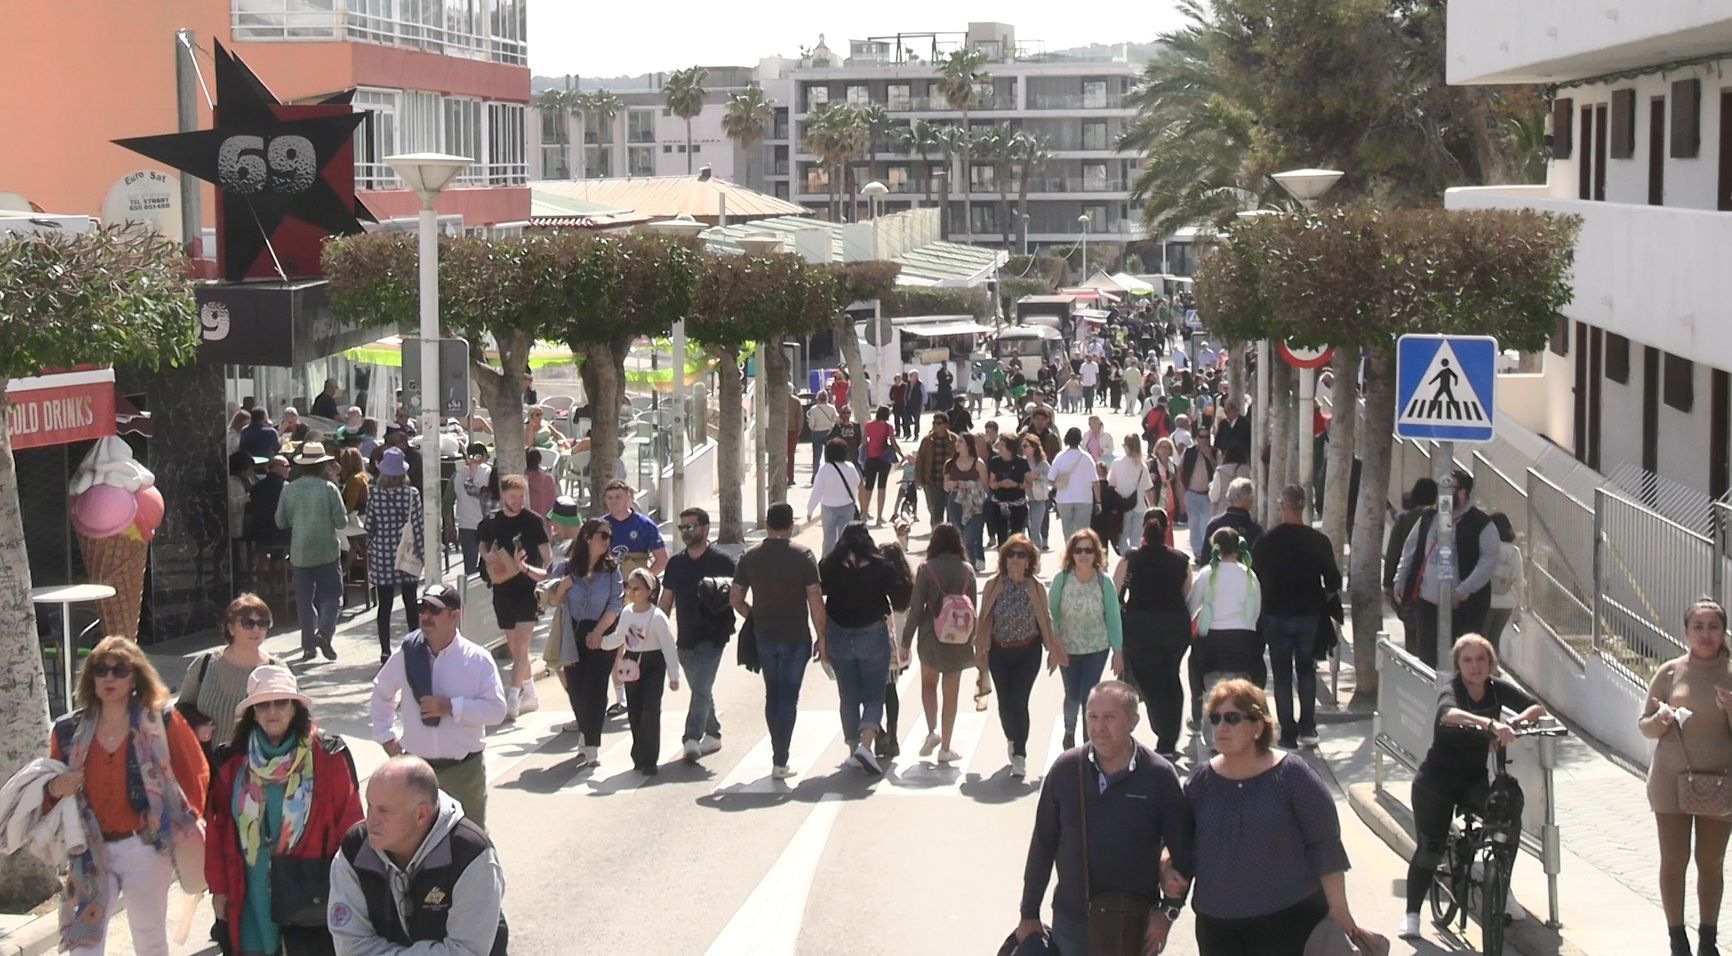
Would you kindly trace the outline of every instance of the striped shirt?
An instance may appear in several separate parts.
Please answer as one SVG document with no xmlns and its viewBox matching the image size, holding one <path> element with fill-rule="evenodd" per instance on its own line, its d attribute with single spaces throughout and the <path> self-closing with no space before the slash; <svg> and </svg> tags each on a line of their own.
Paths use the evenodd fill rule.
<svg viewBox="0 0 1732 956">
<path fill-rule="evenodd" d="M 231 737 L 237 720 L 235 706 L 247 696 L 248 679 L 254 668 L 231 663 L 224 655 L 226 648 L 216 648 L 198 656 L 192 663 L 180 688 L 178 700 L 190 704 L 213 722 L 212 745 L 227 742 Z M 284 665 L 283 661 L 266 654 L 263 664 Z"/>
</svg>

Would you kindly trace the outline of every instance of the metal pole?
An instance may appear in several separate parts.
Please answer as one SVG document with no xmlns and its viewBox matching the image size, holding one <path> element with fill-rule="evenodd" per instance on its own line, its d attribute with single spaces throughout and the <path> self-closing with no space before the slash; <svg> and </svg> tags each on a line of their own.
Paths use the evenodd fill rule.
<svg viewBox="0 0 1732 956">
<path fill-rule="evenodd" d="M 1308 524 L 1310 519 L 1313 494 L 1314 456 L 1313 424 L 1315 413 L 1315 393 L 1316 369 L 1299 367 L 1294 369 L 1297 379 L 1298 400 L 1297 405 L 1298 482 L 1305 490 L 1305 505 L 1303 514 Z"/>
<path fill-rule="evenodd" d="M 687 437 L 687 345 L 685 323 L 683 318 L 673 324 L 673 362 L 671 388 L 673 411 L 671 453 L 673 457 L 668 518 L 673 519 L 685 505 L 685 464 Z"/>
<path fill-rule="evenodd" d="M 193 31 L 184 28 L 176 31 L 175 71 L 177 95 L 177 124 L 179 132 L 189 132 L 199 128 L 197 110 Z M 182 172 L 179 177 L 181 208 L 182 248 L 190 254 L 200 245 L 202 237 L 201 182 L 192 175 Z"/>
<path fill-rule="evenodd" d="M 765 513 L 767 509 L 767 396 L 765 390 L 766 379 L 764 362 L 769 350 L 768 343 L 758 342 L 754 362 L 754 413 L 756 440 L 754 447 L 754 473 L 752 481 L 755 487 L 756 514 L 760 529 L 765 528 Z"/>
<path fill-rule="evenodd" d="M 1258 340 L 1256 358 L 1257 362 L 1255 404 L 1251 411 L 1253 436 L 1256 443 L 1252 450 L 1252 460 L 1257 463 L 1254 467 L 1261 469 L 1256 486 L 1260 489 L 1259 496 L 1263 504 L 1265 526 L 1272 523 L 1275 496 L 1270 491 L 1275 482 L 1268 474 L 1261 451 L 1268 442 L 1274 420 L 1270 414 L 1270 362 L 1272 357 L 1270 343 L 1266 340 Z"/>
<path fill-rule="evenodd" d="M 420 403 L 422 470 L 422 491 L 424 515 L 424 578 L 435 582 L 443 580 L 443 569 L 439 566 L 441 499 L 439 491 L 441 474 L 438 438 L 439 389 L 438 336 L 437 222 L 434 207 L 434 197 L 423 200 L 418 222 L 421 374 L 417 398 Z"/>
<path fill-rule="evenodd" d="M 1592 563 L 1593 585 L 1591 632 L 1593 646 L 1597 651 L 1602 645 L 1603 632 L 1602 621 L 1602 600 L 1604 591 L 1603 554 L 1602 542 L 1604 537 L 1604 490 L 1597 487 L 1594 491 L 1593 506 L 1593 544 Z"/>
<path fill-rule="evenodd" d="M 1438 471 L 1439 496 L 1435 526 L 1437 530 L 1436 571 L 1438 582 L 1436 659 L 1441 671 L 1448 656 L 1448 649 L 1452 641 L 1453 590 L 1455 581 L 1454 517 L 1453 441 L 1439 442 L 1438 451 L 1432 458 Z"/>
<path fill-rule="evenodd" d="M 1543 870 L 1547 874 L 1548 890 L 1548 927 L 1556 929 L 1559 925 L 1559 895 L 1558 876 L 1561 871 L 1561 836 L 1556 821 L 1555 782 L 1554 771 L 1557 761 L 1557 737 L 1539 737 L 1539 748 L 1543 770 L 1545 814 L 1542 835 Z"/>
</svg>

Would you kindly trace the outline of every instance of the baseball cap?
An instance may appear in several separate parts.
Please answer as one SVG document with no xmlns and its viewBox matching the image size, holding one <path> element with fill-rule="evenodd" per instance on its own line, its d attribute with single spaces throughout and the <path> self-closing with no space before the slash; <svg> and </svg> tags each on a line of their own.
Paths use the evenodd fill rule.
<svg viewBox="0 0 1732 956">
<path fill-rule="evenodd" d="M 420 601 L 442 609 L 451 610 L 460 609 L 462 604 L 461 592 L 443 583 L 438 583 L 426 587 L 421 594 Z"/>
</svg>

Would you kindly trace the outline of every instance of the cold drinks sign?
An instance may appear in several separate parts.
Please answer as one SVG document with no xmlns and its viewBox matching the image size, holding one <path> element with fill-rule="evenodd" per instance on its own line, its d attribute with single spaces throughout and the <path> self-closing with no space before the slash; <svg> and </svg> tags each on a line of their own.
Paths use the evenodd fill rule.
<svg viewBox="0 0 1732 956">
<path fill-rule="evenodd" d="M 115 407 L 112 369 L 94 369 L 10 380 L 7 387 L 5 411 L 11 446 L 15 450 L 90 440 L 115 434 Z"/>
</svg>

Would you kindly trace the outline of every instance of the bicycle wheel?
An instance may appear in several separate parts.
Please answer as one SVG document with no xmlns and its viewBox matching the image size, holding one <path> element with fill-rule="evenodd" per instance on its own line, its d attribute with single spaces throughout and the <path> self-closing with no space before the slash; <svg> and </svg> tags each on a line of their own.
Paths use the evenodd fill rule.
<svg viewBox="0 0 1732 956">
<path fill-rule="evenodd" d="M 1428 896 L 1435 927 L 1446 929 L 1459 912 L 1463 878 L 1456 865 L 1454 840 L 1446 841 L 1443 859 L 1438 866 Z"/>
<path fill-rule="evenodd" d="M 1506 890 L 1508 885 L 1508 870 L 1500 853 L 1494 849 L 1483 854 L 1483 870 L 1480 894 L 1480 917 L 1482 933 L 1482 951 L 1485 956 L 1501 956 L 1504 945 L 1505 927 L 1504 923 Z"/>
</svg>

